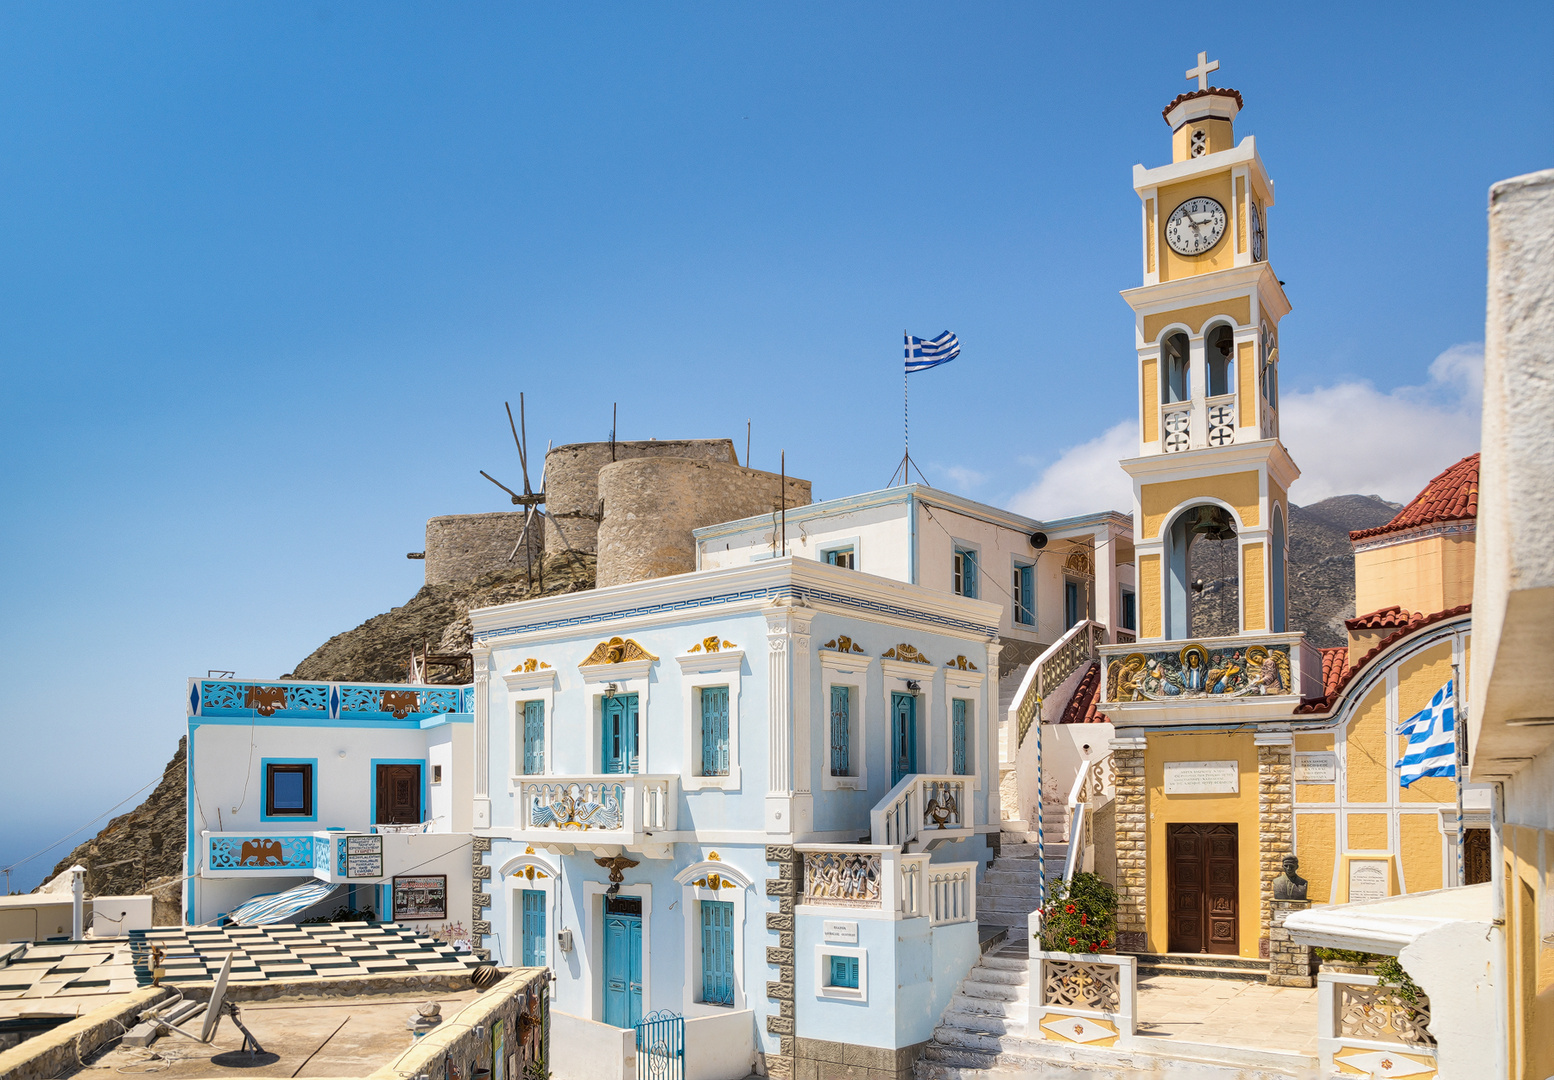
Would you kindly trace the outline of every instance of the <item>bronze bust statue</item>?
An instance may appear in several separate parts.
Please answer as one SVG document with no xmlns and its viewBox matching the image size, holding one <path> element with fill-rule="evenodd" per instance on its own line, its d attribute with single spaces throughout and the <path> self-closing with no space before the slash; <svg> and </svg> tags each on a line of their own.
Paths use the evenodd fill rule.
<svg viewBox="0 0 1554 1080">
<path fill-rule="evenodd" d="M 1297 874 L 1298 860 L 1294 855 L 1284 857 L 1282 863 L 1283 873 L 1274 879 L 1272 885 L 1272 895 L 1274 900 L 1289 900 L 1306 901 L 1307 895 L 1308 881 Z"/>
</svg>

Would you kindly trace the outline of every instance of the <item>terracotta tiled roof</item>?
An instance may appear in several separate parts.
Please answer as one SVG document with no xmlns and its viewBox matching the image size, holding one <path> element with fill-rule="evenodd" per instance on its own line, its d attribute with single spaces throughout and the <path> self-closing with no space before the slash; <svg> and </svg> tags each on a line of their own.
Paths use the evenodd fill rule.
<svg viewBox="0 0 1554 1080">
<path fill-rule="evenodd" d="M 1433 479 L 1421 493 L 1386 524 L 1375 528 L 1350 532 L 1351 541 L 1355 541 L 1437 523 L 1475 519 L 1477 515 L 1479 483 L 1479 454 L 1475 453 L 1456 463 Z"/>
<path fill-rule="evenodd" d="M 1238 109 L 1244 107 L 1243 97 L 1237 89 L 1211 87 L 1204 90 L 1197 90 L 1183 93 L 1169 103 L 1162 111 L 1162 116 L 1169 122 L 1169 112 L 1183 102 L 1200 97 L 1212 95 L 1230 95 L 1236 100 Z"/>
<path fill-rule="evenodd" d="M 1101 665 L 1093 662 L 1091 667 L 1081 679 L 1062 715 L 1059 722 L 1065 724 L 1106 722 L 1106 717 L 1097 713 L 1096 709 L 1101 679 Z"/>
<path fill-rule="evenodd" d="M 1424 618 L 1420 612 L 1410 613 L 1396 604 L 1370 613 L 1345 620 L 1345 625 L 1348 630 L 1397 628 L 1407 626 L 1410 622 Z"/>
<path fill-rule="evenodd" d="M 1353 665 L 1344 666 L 1342 659 L 1347 652 L 1345 647 L 1322 649 L 1324 693 L 1321 697 L 1304 699 L 1294 712 L 1298 714 L 1326 713 L 1331 709 L 1343 691 L 1368 664 L 1393 644 L 1414 633 L 1434 624 L 1471 613 L 1471 603 L 1428 615 L 1411 617 L 1410 621 L 1381 640 Z"/>
</svg>

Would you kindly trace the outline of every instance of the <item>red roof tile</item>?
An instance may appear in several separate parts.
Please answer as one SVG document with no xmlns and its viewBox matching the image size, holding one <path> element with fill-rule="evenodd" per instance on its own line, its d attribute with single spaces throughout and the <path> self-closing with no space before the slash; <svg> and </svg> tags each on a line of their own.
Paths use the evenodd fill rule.
<svg viewBox="0 0 1554 1080">
<path fill-rule="evenodd" d="M 1350 630 L 1395 628 L 1407 626 L 1410 622 L 1424 618 L 1420 612 L 1410 613 L 1396 604 L 1370 613 L 1345 620 L 1345 627 Z"/>
<path fill-rule="evenodd" d="M 1456 463 L 1434 478 L 1419 495 L 1386 524 L 1375 528 L 1353 531 L 1349 534 L 1352 541 L 1398 532 L 1428 524 L 1475 519 L 1477 515 L 1479 482 L 1479 454 L 1475 453 Z"/>
<path fill-rule="evenodd" d="M 1324 692 L 1322 697 L 1305 699 L 1294 710 L 1294 714 L 1326 713 L 1332 708 L 1340 694 L 1369 663 L 1393 644 L 1414 633 L 1431 625 L 1471 613 L 1471 603 L 1432 614 L 1412 617 L 1409 622 L 1381 640 L 1354 664 L 1346 667 L 1342 662 L 1342 654 L 1348 653 L 1345 647 L 1322 649 Z"/>
<path fill-rule="evenodd" d="M 1170 102 L 1162 111 L 1162 116 L 1169 124 L 1169 112 L 1184 101 L 1200 97 L 1212 95 L 1225 95 L 1232 96 L 1236 100 L 1238 109 L 1244 108 L 1244 101 L 1238 89 L 1211 87 L 1207 89 L 1184 92 Z"/>
<path fill-rule="evenodd" d="M 1097 713 L 1096 709 L 1101 679 L 1101 664 L 1093 663 L 1091 667 L 1081 679 L 1074 692 L 1059 721 L 1062 724 L 1107 722 L 1106 717 Z"/>
</svg>

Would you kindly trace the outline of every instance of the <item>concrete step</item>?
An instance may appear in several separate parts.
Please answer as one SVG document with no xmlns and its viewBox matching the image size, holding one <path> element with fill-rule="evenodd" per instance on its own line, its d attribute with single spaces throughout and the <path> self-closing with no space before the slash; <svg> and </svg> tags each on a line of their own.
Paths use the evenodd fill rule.
<svg viewBox="0 0 1554 1080">
<path fill-rule="evenodd" d="M 985 998 L 991 1000 L 1012 1002 L 1024 999 L 1027 993 L 1026 986 L 976 981 L 969 979 L 962 983 L 957 993 L 961 993 L 968 997 Z"/>
<path fill-rule="evenodd" d="M 1009 898 L 1018 897 L 1032 901 L 1033 908 L 1041 892 L 1038 882 L 996 882 L 983 885 L 978 891 L 978 899 L 989 896 L 997 896 Z"/>
<path fill-rule="evenodd" d="M 1147 965 L 1141 964 L 1137 967 L 1137 976 L 1140 980 L 1156 975 L 1195 978 L 1236 980 L 1263 983 L 1267 978 L 1267 970 L 1259 972 L 1242 968 L 1200 965 L 1176 964 L 1167 962 Z"/>
<path fill-rule="evenodd" d="M 1028 974 L 1028 963 L 1026 959 L 1002 955 L 1002 949 L 998 953 L 983 956 L 979 962 L 979 967 L 985 969 L 992 969 L 1008 971 L 1016 971 L 1024 974 Z"/>
<path fill-rule="evenodd" d="M 967 981 L 1020 987 L 1024 987 L 1028 981 L 1028 973 L 1024 970 L 984 967 L 979 964 L 968 973 Z"/>
<path fill-rule="evenodd" d="M 979 910 L 978 915 L 979 923 L 986 926 L 997 926 L 1010 928 L 1017 933 L 1023 932 L 1024 928 L 1028 923 L 1029 911 L 1022 913 L 1014 911 L 990 910 L 985 910 L 979 900 Z"/>
<path fill-rule="evenodd" d="M 1020 1017 L 1001 1016 L 975 1012 L 957 1010 L 952 1006 L 942 1019 L 942 1026 L 973 1034 L 982 1034 L 998 1036 L 1023 1034 L 1026 1030 L 1025 1010 L 1022 1006 Z"/>
<path fill-rule="evenodd" d="M 1012 1019 L 1020 1018 L 1028 1014 L 1029 1002 L 1024 998 L 1006 1001 L 1001 999 L 970 996 L 958 990 L 948 1005 L 945 1022 L 949 1024 L 949 1017 L 951 1012 L 961 1012 Z"/>
<path fill-rule="evenodd" d="M 940 1078 L 960 1077 L 963 1070 L 992 1070 L 1005 1071 L 997 1067 L 997 1054 L 932 1041 L 925 1048 L 923 1064 L 928 1066 L 927 1076 L 932 1080 Z"/>
<path fill-rule="evenodd" d="M 933 1042 L 941 1046 L 978 1051 L 985 1054 L 997 1055 L 1003 1052 L 1005 1046 L 1000 1040 L 1011 1037 L 980 1031 L 971 1031 L 941 1023 L 934 1029 Z"/>
<path fill-rule="evenodd" d="M 979 892 L 993 885 L 1008 884 L 1022 885 L 1041 881 L 1044 876 L 1042 864 L 1032 863 L 1028 867 L 1004 868 L 997 864 L 985 872 L 983 879 L 979 886 Z"/>
<path fill-rule="evenodd" d="M 1017 844 L 1007 843 L 1001 843 L 997 856 L 998 860 L 1027 859 L 1036 859 L 1041 851 L 1035 842 Z M 1055 847 L 1066 847 L 1066 845 L 1049 838 L 1045 843 L 1046 855 L 1052 855 Z"/>
</svg>

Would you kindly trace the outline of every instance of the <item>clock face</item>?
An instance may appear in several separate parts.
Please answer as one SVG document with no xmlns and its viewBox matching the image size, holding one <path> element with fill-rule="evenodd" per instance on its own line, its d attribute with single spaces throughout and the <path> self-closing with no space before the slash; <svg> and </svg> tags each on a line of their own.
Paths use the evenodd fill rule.
<svg viewBox="0 0 1554 1080">
<path fill-rule="evenodd" d="M 1218 201 L 1207 197 L 1195 197 L 1184 202 L 1173 211 L 1166 224 L 1166 239 L 1173 251 L 1185 256 L 1202 254 L 1213 248 L 1223 236 L 1227 222 L 1226 210 Z"/>
<path fill-rule="evenodd" d="M 1265 235 L 1261 213 L 1256 203 L 1252 202 L 1250 206 L 1251 230 L 1251 252 L 1253 261 L 1261 262 L 1264 257 L 1264 251 Z"/>
</svg>

